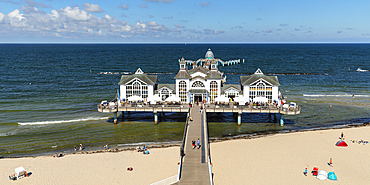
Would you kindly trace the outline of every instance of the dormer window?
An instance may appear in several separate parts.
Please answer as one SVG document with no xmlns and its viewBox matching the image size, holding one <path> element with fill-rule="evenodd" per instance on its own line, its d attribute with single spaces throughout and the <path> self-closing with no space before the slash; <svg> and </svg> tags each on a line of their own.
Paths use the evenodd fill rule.
<svg viewBox="0 0 370 185">
<path fill-rule="evenodd" d="M 180 68 L 184 69 L 182 68 L 185 68 L 185 64 L 181 64 L 180 67 Z"/>
<path fill-rule="evenodd" d="M 212 65 L 211 67 L 212 69 L 216 69 L 216 65 Z"/>
</svg>

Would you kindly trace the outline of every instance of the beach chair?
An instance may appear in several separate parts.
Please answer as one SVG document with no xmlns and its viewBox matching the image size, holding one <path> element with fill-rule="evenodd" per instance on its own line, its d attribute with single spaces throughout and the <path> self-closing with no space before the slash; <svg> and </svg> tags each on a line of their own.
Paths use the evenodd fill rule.
<svg viewBox="0 0 370 185">
<path fill-rule="evenodd" d="M 318 174 L 318 167 L 314 167 L 312 171 L 313 176 L 317 176 Z"/>
<path fill-rule="evenodd" d="M 15 169 L 15 174 L 10 175 L 9 178 L 11 180 L 18 180 L 24 177 L 27 177 L 28 176 L 26 171 L 25 170 L 21 165 L 20 167 L 16 168 Z"/>
</svg>

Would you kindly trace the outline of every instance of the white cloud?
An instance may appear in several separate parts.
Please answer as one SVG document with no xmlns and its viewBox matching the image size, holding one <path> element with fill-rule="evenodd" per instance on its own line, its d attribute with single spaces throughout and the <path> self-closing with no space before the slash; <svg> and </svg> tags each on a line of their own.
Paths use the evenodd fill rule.
<svg viewBox="0 0 370 185">
<path fill-rule="evenodd" d="M 201 7 L 205 7 L 210 5 L 212 3 L 210 2 L 202 2 L 200 3 Z"/>
<path fill-rule="evenodd" d="M 83 9 L 88 12 L 99 12 L 97 13 L 101 12 L 103 12 L 105 11 L 101 9 L 99 5 L 95 4 L 90 4 L 85 2 L 83 5 Z"/>
<path fill-rule="evenodd" d="M 181 25 L 174 25 L 175 27 L 180 28 L 185 28 L 185 26 Z"/>
<path fill-rule="evenodd" d="M 119 8 L 124 10 L 128 10 L 128 4 L 123 4 L 117 7 L 119 7 Z"/>
<path fill-rule="evenodd" d="M 5 15 L 0 12 L 0 23 L 3 22 L 5 16 L 3 16 Z"/>
<path fill-rule="evenodd" d="M 72 8 L 68 6 L 64 9 L 61 8 L 61 14 L 66 16 L 74 20 L 81 20 L 85 21 L 91 18 L 93 16 L 84 10 L 80 10 L 79 7 L 74 7 L 72 10 Z"/>
<path fill-rule="evenodd" d="M 57 33 L 55 33 L 56 38 L 57 37 L 61 37 L 62 36 Z"/>
<path fill-rule="evenodd" d="M 22 19 L 26 19 L 22 16 L 24 15 L 19 13 L 21 12 L 17 9 L 15 9 L 15 10 L 9 13 L 8 12 L 8 17 L 12 19 L 13 18 L 15 18 L 19 20 L 20 22 Z"/>
</svg>

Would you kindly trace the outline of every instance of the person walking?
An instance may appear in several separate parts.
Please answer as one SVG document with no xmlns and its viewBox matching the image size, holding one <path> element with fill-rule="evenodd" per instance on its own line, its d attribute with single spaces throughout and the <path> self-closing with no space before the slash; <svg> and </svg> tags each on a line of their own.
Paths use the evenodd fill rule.
<svg viewBox="0 0 370 185">
<path fill-rule="evenodd" d="M 307 168 L 305 168 L 304 175 L 307 176 Z"/>
<path fill-rule="evenodd" d="M 199 150 L 200 147 L 200 141 L 198 137 L 197 144 Z"/>
<path fill-rule="evenodd" d="M 195 140 L 193 138 L 192 143 L 192 147 L 194 150 L 195 146 Z"/>
</svg>

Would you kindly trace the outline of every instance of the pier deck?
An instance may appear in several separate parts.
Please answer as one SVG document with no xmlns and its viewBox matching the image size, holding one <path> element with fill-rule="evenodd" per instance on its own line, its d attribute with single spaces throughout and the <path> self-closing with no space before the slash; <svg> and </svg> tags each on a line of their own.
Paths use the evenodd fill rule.
<svg viewBox="0 0 370 185">
<path fill-rule="evenodd" d="M 273 106 L 244 106 L 228 105 L 224 105 L 206 104 L 207 112 L 217 112 L 242 113 L 276 113 L 286 115 L 293 115 L 300 114 L 301 109 L 300 106 L 295 107 L 290 109 L 276 108 Z M 185 104 L 181 105 L 132 105 L 126 104 L 123 106 L 118 106 L 112 107 L 102 106 L 98 105 L 97 108 L 99 112 L 109 113 L 113 113 L 121 111 L 131 111 L 136 112 L 134 111 L 145 112 L 184 112 L 184 113 L 188 112 L 189 105 Z"/>
<path fill-rule="evenodd" d="M 196 106 L 190 109 L 190 114 L 194 121 L 189 122 L 188 131 L 185 142 L 185 155 L 184 160 L 182 164 L 182 169 L 180 183 L 178 183 L 182 185 L 205 184 L 211 184 L 210 179 L 209 169 L 207 155 L 208 157 L 207 150 L 207 144 L 208 140 L 205 127 L 207 123 L 204 122 L 205 111 L 203 111 L 203 114 L 199 113 L 199 108 L 200 107 Z M 197 141 L 198 137 L 200 139 L 201 145 L 200 149 L 195 148 L 194 150 L 192 147 L 192 140 Z"/>
</svg>

